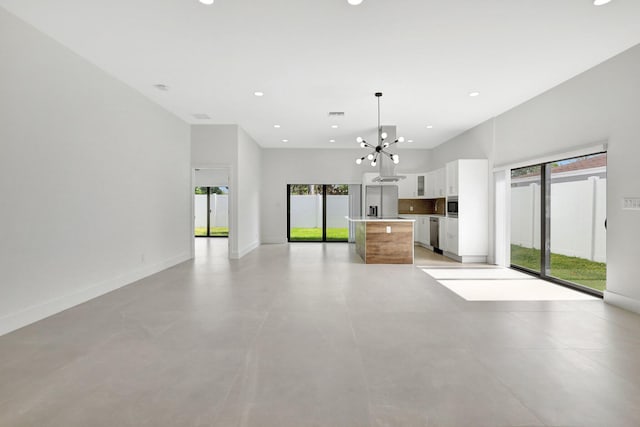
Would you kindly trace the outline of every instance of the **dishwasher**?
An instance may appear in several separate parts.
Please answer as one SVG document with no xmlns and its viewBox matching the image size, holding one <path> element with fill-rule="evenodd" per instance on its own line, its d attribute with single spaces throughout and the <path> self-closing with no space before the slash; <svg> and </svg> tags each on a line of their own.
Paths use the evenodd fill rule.
<svg viewBox="0 0 640 427">
<path fill-rule="evenodd" d="M 438 252 L 440 251 L 439 244 L 439 218 L 435 217 L 430 217 L 430 244 L 434 249 L 434 251 Z"/>
</svg>

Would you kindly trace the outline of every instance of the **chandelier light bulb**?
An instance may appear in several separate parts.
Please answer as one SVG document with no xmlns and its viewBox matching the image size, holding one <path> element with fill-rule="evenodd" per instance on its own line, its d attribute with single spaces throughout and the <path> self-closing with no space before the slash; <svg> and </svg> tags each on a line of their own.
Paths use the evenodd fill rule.
<svg viewBox="0 0 640 427">
<path fill-rule="evenodd" d="M 364 141 L 362 137 L 357 137 L 356 140 L 358 143 L 362 143 Z"/>
<path fill-rule="evenodd" d="M 376 161 L 375 160 L 371 162 L 371 166 L 375 167 L 376 165 Z"/>
<path fill-rule="evenodd" d="M 366 144 L 364 141 L 360 143 L 361 148 L 366 148 Z"/>
<path fill-rule="evenodd" d="M 386 141 L 383 145 L 383 148 L 387 148 L 390 144 L 387 142 Z"/>
<path fill-rule="evenodd" d="M 373 154 L 370 154 L 367 156 L 368 160 L 372 160 L 374 156 Z"/>
<path fill-rule="evenodd" d="M 356 161 L 356 164 L 360 165 L 361 164 L 363 159 L 362 158 L 358 158 Z"/>
<path fill-rule="evenodd" d="M 397 155 L 393 155 L 392 158 L 394 164 L 398 164 L 399 162 L 399 156 Z"/>
<path fill-rule="evenodd" d="M 405 140 L 405 138 L 403 137 L 399 137 L 398 140 L 398 142 L 404 142 Z"/>
<path fill-rule="evenodd" d="M 387 138 L 388 134 L 386 132 L 382 132 L 381 135 L 381 137 L 383 140 Z"/>
</svg>

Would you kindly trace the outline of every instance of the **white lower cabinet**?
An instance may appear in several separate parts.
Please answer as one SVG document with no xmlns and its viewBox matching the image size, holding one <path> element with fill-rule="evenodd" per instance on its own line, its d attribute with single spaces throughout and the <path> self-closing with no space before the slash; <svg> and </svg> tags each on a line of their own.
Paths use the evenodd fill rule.
<svg viewBox="0 0 640 427">
<path fill-rule="evenodd" d="M 445 235 L 446 237 L 446 241 L 445 245 L 446 247 L 446 251 L 459 256 L 459 240 L 458 219 L 452 218 L 446 218 L 446 231 Z"/>
<path fill-rule="evenodd" d="M 422 216 L 421 219 L 421 239 L 420 241 L 423 245 L 428 246 L 430 245 L 430 217 L 428 216 Z"/>
</svg>

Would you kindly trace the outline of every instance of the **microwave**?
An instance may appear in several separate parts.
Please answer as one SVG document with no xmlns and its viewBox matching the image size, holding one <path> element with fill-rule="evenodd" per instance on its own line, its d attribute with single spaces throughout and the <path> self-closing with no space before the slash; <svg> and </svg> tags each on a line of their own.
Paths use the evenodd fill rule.
<svg viewBox="0 0 640 427">
<path fill-rule="evenodd" d="M 459 206 L 458 199 L 457 197 L 451 197 L 447 199 L 447 216 L 455 218 L 459 217 L 458 216 L 458 210 Z"/>
</svg>

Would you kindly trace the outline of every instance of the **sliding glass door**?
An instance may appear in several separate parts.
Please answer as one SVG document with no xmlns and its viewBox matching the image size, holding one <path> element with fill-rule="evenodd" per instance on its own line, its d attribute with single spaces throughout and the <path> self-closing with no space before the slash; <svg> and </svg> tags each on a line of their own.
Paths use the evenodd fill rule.
<svg viewBox="0 0 640 427">
<path fill-rule="evenodd" d="M 348 222 L 346 218 L 349 214 L 349 202 L 348 185 L 300 184 L 292 184 L 287 186 L 288 215 L 288 242 L 346 242 L 348 238 Z"/>
<path fill-rule="evenodd" d="M 195 218 L 194 233 L 195 237 L 228 237 L 228 187 L 224 186 L 218 187 L 196 187 L 194 198 L 194 214 Z"/>
<path fill-rule="evenodd" d="M 606 288 L 606 152 L 515 169 L 511 170 L 511 265 L 532 272 L 543 278 L 599 294 Z"/>
</svg>

